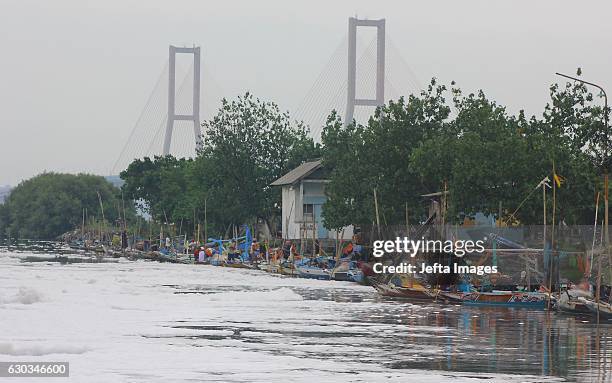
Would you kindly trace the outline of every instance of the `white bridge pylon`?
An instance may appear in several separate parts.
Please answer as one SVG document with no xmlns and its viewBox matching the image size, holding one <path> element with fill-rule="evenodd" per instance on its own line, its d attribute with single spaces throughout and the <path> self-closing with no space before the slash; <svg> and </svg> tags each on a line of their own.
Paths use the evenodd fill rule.
<svg viewBox="0 0 612 383">
<path fill-rule="evenodd" d="M 348 71 L 347 94 L 347 100 L 344 124 L 347 125 L 353 122 L 354 111 L 356 105 L 363 106 L 380 106 L 384 104 L 385 64 L 385 19 L 375 20 L 367 20 L 350 17 L 348 25 Z M 376 58 L 376 91 L 374 99 L 360 99 L 356 98 L 357 55 L 356 49 L 357 31 L 357 26 L 370 27 L 377 27 Z"/>
<path fill-rule="evenodd" d="M 170 150 L 174 125 L 174 121 L 193 121 L 193 125 L 196 147 L 196 151 L 202 146 L 200 123 L 200 47 L 194 47 L 190 48 L 184 47 L 177 47 L 170 45 L 169 48 L 168 104 L 166 129 L 163 147 L 163 156 L 170 155 Z M 193 54 L 193 90 L 191 114 L 176 114 L 176 104 L 175 100 L 176 92 L 176 53 L 189 54 Z"/>
</svg>

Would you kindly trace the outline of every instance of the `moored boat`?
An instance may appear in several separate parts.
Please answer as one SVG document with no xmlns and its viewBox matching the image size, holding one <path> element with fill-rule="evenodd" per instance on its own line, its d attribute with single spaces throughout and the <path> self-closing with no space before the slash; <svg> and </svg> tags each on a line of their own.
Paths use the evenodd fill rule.
<svg viewBox="0 0 612 383">
<path fill-rule="evenodd" d="M 579 297 L 578 300 L 586 306 L 589 311 L 595 315 L 599 315 L 601 319 L 602 318 L 607 319 L 612 319 L 612 304 L 601 301 L 598 303 L 592 300 L 583 297 Z"/>
<path fill-rule="evenodd" d="M 306 278 L 327 280 L 331 279 L 331 274 L 329 270 L 317 267 L 318 266 L 302 265 L 296 265 L 295 268 L 299 277 Z"/>
<path fill-rule="evenodd" d="M 491 306 L 513 307 L 522 308 L 545 309 L 548 297 L 548 294 L 542 293 L 525 292 L 517 291 L 503 291 L 495 290 L 491 292 L 466 292 L 452 293 L 441 291 L 440 296 L 454 302 L 466 305 Z"/>
<path fill-rule="evenodd" d="M 388 283 L 373 283 L 373 286 L 380 295 L 387 297 L 399 298 L 411 300 L 426 301 L 432 301 L 436 294 L 431 291 L 420 284 L 415 282 L 413 282 L 411 287 L 406 287 Z"/>
<path fill-rule="evenodd" d="M 586 298 L 585 295 L 576 296 L 573 290 L 567 290 L 562 292 L 557 300 L 555 305 L 558 311 L 560 312 L 576 314 L 585 313 L 590 313 L 590 311 L 586 305 L 578 299 L 581 296 Z"/>
</svg>

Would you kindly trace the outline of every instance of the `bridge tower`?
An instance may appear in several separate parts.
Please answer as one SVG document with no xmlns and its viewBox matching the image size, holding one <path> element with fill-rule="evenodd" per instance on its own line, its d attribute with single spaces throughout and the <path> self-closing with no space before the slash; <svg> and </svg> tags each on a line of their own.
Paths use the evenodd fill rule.
<svg viewBox="0 0 612 383">
<path fill-rule="evenodd" d="M 168 103 L 166 131 L 163 148 L 163 156 L 170 154 L 170 150 L 174 125 L 174 121 L 193 121 L 193 126 L 196 146 L 196 150 L 200 148 L 202 143 L 201 139 L 200 118 L 200 47 L 177 47 L 169 45 L 169 70 Z M 191 114 L 176 114 L 176 105 L 175 101 L 176 89 L 176 53 L 189 54 L 193 54 L 193 92 Z"/>
<path fill-rule="evenodd" d="M 348 27 L 348 74 L 347 103 L 344 124 L 346 125 L 352 123 L 355 107 L 356 105 L 363 106 L 380 106 L 384 104 L 385 61 L 385 19 L 375 20 L 367 20 L 350 17 Z M 357 26 L 372 27 L 377 27 L 377 49 L 376 82 L 375 99 L 360 99 L 356 98 L 356 71 L 357 67 L 356 46 Z"/>
</svg>

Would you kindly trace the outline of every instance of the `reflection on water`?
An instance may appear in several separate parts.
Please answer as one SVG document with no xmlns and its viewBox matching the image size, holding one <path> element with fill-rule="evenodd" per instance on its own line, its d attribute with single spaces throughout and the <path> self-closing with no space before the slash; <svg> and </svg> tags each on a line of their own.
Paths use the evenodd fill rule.
<svg viewBox="0 0 612 383">
<path fill-rule="evenodd" d="M 273 345 L 263 351 L 301 357 L 338 360 L 357 360 L 361 362 L 381 364 L 393 369 L 411 369 L 549 376 L 562 377 L 568 380 L 606 382 L 612 381 L 612 324 L 606 322 L 598 327 L 589 317 L 577 317 L 524 309 L 490 308 L 436 304 L 415 304 L 381 299 L 374 293 L 355 292 L 350 289 L 312 289 L 293 286 L 293 291 L 310 301 L 335 302 L 332 313 L 327 312 L 320 320 L 296 317 L 292 320 L 280 320 L 263 324 L 244 322 L 226 323 L 222 326 L 203 323 L 177 323 L 172 327 L 197 331 L 191 339 L 221 340 L 226 339 L 239 340 L 243 346 L 258 344 L 257 350 L 262 351 L 261 344 Z M 181 293 L 213 294 L 227 291 L 231 286 L 171 286 Z M 232 286 L 233 290 L 250 291 L 249 286 Z"/>
</svg>

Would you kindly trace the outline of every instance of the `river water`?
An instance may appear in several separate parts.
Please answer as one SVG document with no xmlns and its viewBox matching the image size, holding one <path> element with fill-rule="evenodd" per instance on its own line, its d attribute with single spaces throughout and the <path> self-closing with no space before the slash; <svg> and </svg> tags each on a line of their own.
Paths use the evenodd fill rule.
<svg viewBox="0 0 612 383">
<path fill-rule="evenodd" d="M 77 263 L 54 263 L 53 257 L 63 251 L 50 243 L 37 248 L 0 248 L 0 361 L 70 361 L 70 378 L 58 378 L 52 381 L 91 382 L 284 382 L 288 381 L 305 382 L 532 382 L 549 381 L 612 382 L 612 323 L 596 324 L 592 320 L 523 309 L 476 308 L 437 304 L 414 304 L 381 299 L 372 288 L 346 282 L 320 281 L 281 277 L 258 271 L 207 266 L 167 264 L 119 259 L 117 263 L 78 263 L 91 259 L 84 255 L 73 255 Z M 48 260 L 32 258 L 47 255 Z"/>
</svg>

